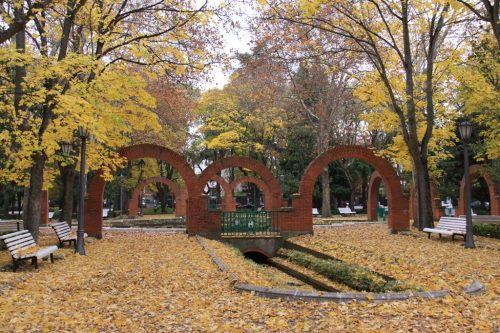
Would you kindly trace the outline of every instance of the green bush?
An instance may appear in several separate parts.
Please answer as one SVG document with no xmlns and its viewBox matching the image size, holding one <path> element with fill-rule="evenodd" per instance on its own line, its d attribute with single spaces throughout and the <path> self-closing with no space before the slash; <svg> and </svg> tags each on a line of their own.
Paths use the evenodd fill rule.
<svg viewBox="0 0 500 333">
<path fill-rule="evenodd" d="M 346 285 L 358 291 L 379 292 L 401 291 L 406 289 L 398 281 L 385 279 L 381 276 L 361 266 L 350 264 L 341 261 L 320 259 L 311 255 L 294 250 L 285 250 L 281 249 L 279 254 L 294 263 L 312 270 L 330 279 Z"/>
<path fill-rule="evenodd" d="M 500 225 L 498 224 L 492 225 L 494 224 L 480 224 L 478 225 L 473 225 L 473 234 L 475 235 L 494 238 L 496 239 L 500 239 Z"/>
</svg>

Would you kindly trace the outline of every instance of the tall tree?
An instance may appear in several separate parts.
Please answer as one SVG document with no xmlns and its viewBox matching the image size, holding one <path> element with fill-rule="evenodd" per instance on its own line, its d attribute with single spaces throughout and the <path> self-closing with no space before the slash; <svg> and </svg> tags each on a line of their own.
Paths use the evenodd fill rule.
<svg viewBox="0 0 500 333">
<path fill-rule="evenodd" d="M 446 1 L 436 1 L 430 5 L 427 1 L 385 1 L 369 0 L 356 2 L 346 0 L 342 1 L 306 1 L 295 4 L 288 1 L 260 1 L 264 20 L 282 20 L 306 27 L 312 30 L 324 32 L 350 40 L 355 44 L 349 46 L 347 51 L 363 54 L 376 75 L 378 84 L 383 86 L 387 99 L 383 106 L 396 115 L 398 126 L 412 162 L 414 182 L 417 193 L 416 198 L 417 224 L 420 229 L 433 224 L 431 205 L 429 167 L 429 144 L 436 124 L 435 117 L 434 94 L 437 80 L 435 63 L 450 55 L 445 47 L 447 38 L 458 38 L 451 28 L 461 14 L 461 10 L 453 8 Z"/>
</svg>

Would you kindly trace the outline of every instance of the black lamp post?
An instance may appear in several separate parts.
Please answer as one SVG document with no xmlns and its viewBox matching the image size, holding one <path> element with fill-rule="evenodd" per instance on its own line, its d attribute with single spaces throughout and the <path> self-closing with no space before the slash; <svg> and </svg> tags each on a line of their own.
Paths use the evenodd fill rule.
<svg viewBox="0 0 500 333">
<path fill-rule="evenodd" d="M 469 163 L 468 150 L 467 143 L 471 136 L 473 127 L 471 122 L 465 121 L 460 123 L 458 127 L 463 144 L 464 148 L 464 165 L 465 193 L 465 201 L 466 229 L 465 248 L 475 248 L 473 236 L 472 226 L 471 205 L 471 189 L 469 169 Z"/>
<path fill-rule="evenodd" d="M 78 126 L 78 135 L 81 141 L 80 175 L 79 179 L 80 193 L 79 202 L 78 221 L 76 251 L 81 255 L 85 255 L 84 242 L 84 202 L 86 191 L 86 143 L 90 136 L 88 129 L 82 126 Z"/>
<path fill-rule="evenodd" d="M 120 217 L 123 218 L 123 187 L 124 175 L 122 174 L 120 174 L 120 207 Z"/>
<path fill-rule="evenodd" d="M 73 150 L 73 146 L 72 144 L 67 142 L 63 142 L 62 144 L 61 142 L 61 149 L 64 155 L 69 156 Z M 59 222 L 60 222 L 64 221 L 62 211 L 62 209 L 59 209 Z M 71 219 L 70 221 L 66 221 L 70 226 L 71 224 Z"/>
</svg>

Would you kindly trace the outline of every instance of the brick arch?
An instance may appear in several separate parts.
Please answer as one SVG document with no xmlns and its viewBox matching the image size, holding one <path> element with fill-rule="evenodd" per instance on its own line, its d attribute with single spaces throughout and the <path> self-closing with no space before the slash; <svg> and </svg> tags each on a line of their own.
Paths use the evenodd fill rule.
<svg viewBox="0 0 500 333">
<path fill-rule="evenodd" d="M 403 192 L 399 177 L 389 161 L 375 154 L 373 150 L 367 148 L 362 146 L 350 145 L 331 148 L 312 161 L 307 168 L 301 180 L 300 187 L 300 196 L 295 198 L 292 204 L 296 210 L 298 217 L 297 222 L 303 227 L 312 228 L 312 196 L 314 185 L 318 177 L 324 168 L 328 166 L 333 161 L 344 158 L 353 158 L 361 160 L 373 166 L 380 175 L 387 191 L 389 211 L 388 222 L 389 229 L 393 232 L 409 228 L 408 201 Z"/>
<path fill-rule="evenodd" d="M 198 206 L 197 199 L 191 194 L 196 192 L 197 186 L 197 177 L 191 167 L 182 156 L 170 149 L 152 144 L 141 144 L 120 149 L 118 153 L 129 160 L 145 158 L 153 158 L 164 161 L 173 166 L 183 179 L 185 184 L 188 201 L 188 207 L 193 206 L 195 211 Z M 103 174 L 102 168 L 93 176 L 88 188 L 84 214 L 85 218 L 85 230 L 89 235 L 102 238 L 102 209 L 104 189 L 106 182 L 102 176 Z M 187 220 L 187 228 L 189 231 L 191 219 L 191 212 L 187 208 L 186 222 Z"/>
<path fill-rule="evenodd" d="M 477 164 L 470 166 L 469 171 L 471 182 L 478 176 L 483 178 L 487 184 L 490 198 L 490 215 L 500 215 L 500 193 L 499 184 L 494 182 L 489 173 L 484 166 Z M 460 194 L 458 202 L 458 207 L 456 212 L 456 216 L 465 215 L 465 180 L 463 176 L 460 185 Z"/>
<path fill-rule="evenodd" d="M 178 184 L 171 180 L 160 176 L 156 176 L 142 180 L 136 187 L 129 202 L 128 208 L 130 216 L 136 216 L 138 209 L 138 201 L 140 193 L 145 187 L 153 183 L 161 183 L 166 185 L 171 189 L 175 196 L 176 204 L 175 215 L 178 217 L 186 217 L 186 209 L 187 191 L 183 188 L 181 188 Z"/>
<path fill-rule="evenodd" d="M 224 198 L 222 210 L 227 211 L 235 211 L 236 209 L 235 204 L 233 199 L 233 195 L 231 187 L 227 181 L 221 176 L 217 174 L 210 176 L 209 182 L 210 181 L 215 181 L 223 188 L 224 192 Z"/>
<path fill-rule="evenodd" d="M 198 189 L 197 189 L 196 193 L 202 193 L 206 183 L 221 171 L 228 168 L 244 168 L 252 170 L 260 176 L 263 183 L 267 184 L 269 188 L 270 198 L 270 210 L 278 210 L 283 204 L 282 195 L 280 185 L 270 170 L 265 165 L 258 161 L 247 157 L 233 156 L 219 160 L 213 163 L 206 168 L 199 177 Z"/>
<path fill-rule="evenodd" d="M 249 176 L 245 176 L 239 178 L 230 183 L 231 191 L 233 191 L 239 184 L 244 183 L 249 183 L 247 182 L 253 183 L 258 186 L 261 191 L 264 192 L 264 206 L 266 210 L 270 210 L 272 206 L 270 189 L 268 185 L 260 179 L 255 177 Z"/>
<path fill-rule="evenodd" d="M 380 185 L 382 182 L 382 177 L 378 171 L 374 171 L 371 176 L 369 181 L 368 190 L 367 216 L 368 221 L 378 221 L 377 207 L 378 209 L 378 196 Z"/>
</svg>

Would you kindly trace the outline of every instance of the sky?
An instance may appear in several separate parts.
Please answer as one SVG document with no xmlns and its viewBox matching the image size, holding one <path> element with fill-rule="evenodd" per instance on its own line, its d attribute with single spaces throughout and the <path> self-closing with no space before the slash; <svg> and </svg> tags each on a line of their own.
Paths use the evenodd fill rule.
<svg viewBox="0 0 500 333">
<path fill-rule="evenodd" d="M 240 53 L 249 52 L 251 49 L 251 36 L 248 30 L 246 30 L 246 18 L 238 14 L 234 14 L 233 20 L 237 21 L 241 25 L 241 29 L 231 31 L 227 26 L 221 26 L 220 29 L 224 42 L 224 52 L 231 56 L 239 52 Z M 227 82 L 228 84 L 230 72 L 224 72 L 221 66 L 214 66 L 212 74 L 212 80 L 203 84 L 201 89 L 205 91 L 209 89 L 216 88 L 222 89 Z M 221 0 L 209 0 L 209 4 L 215 5 L 221 2 Z M 252 10 L 246 5 L 241 12 L 250 13 Z M 233 61 L 232 63 L 233 67 L 238 65 L 238 61 Z"/>
</svg>

